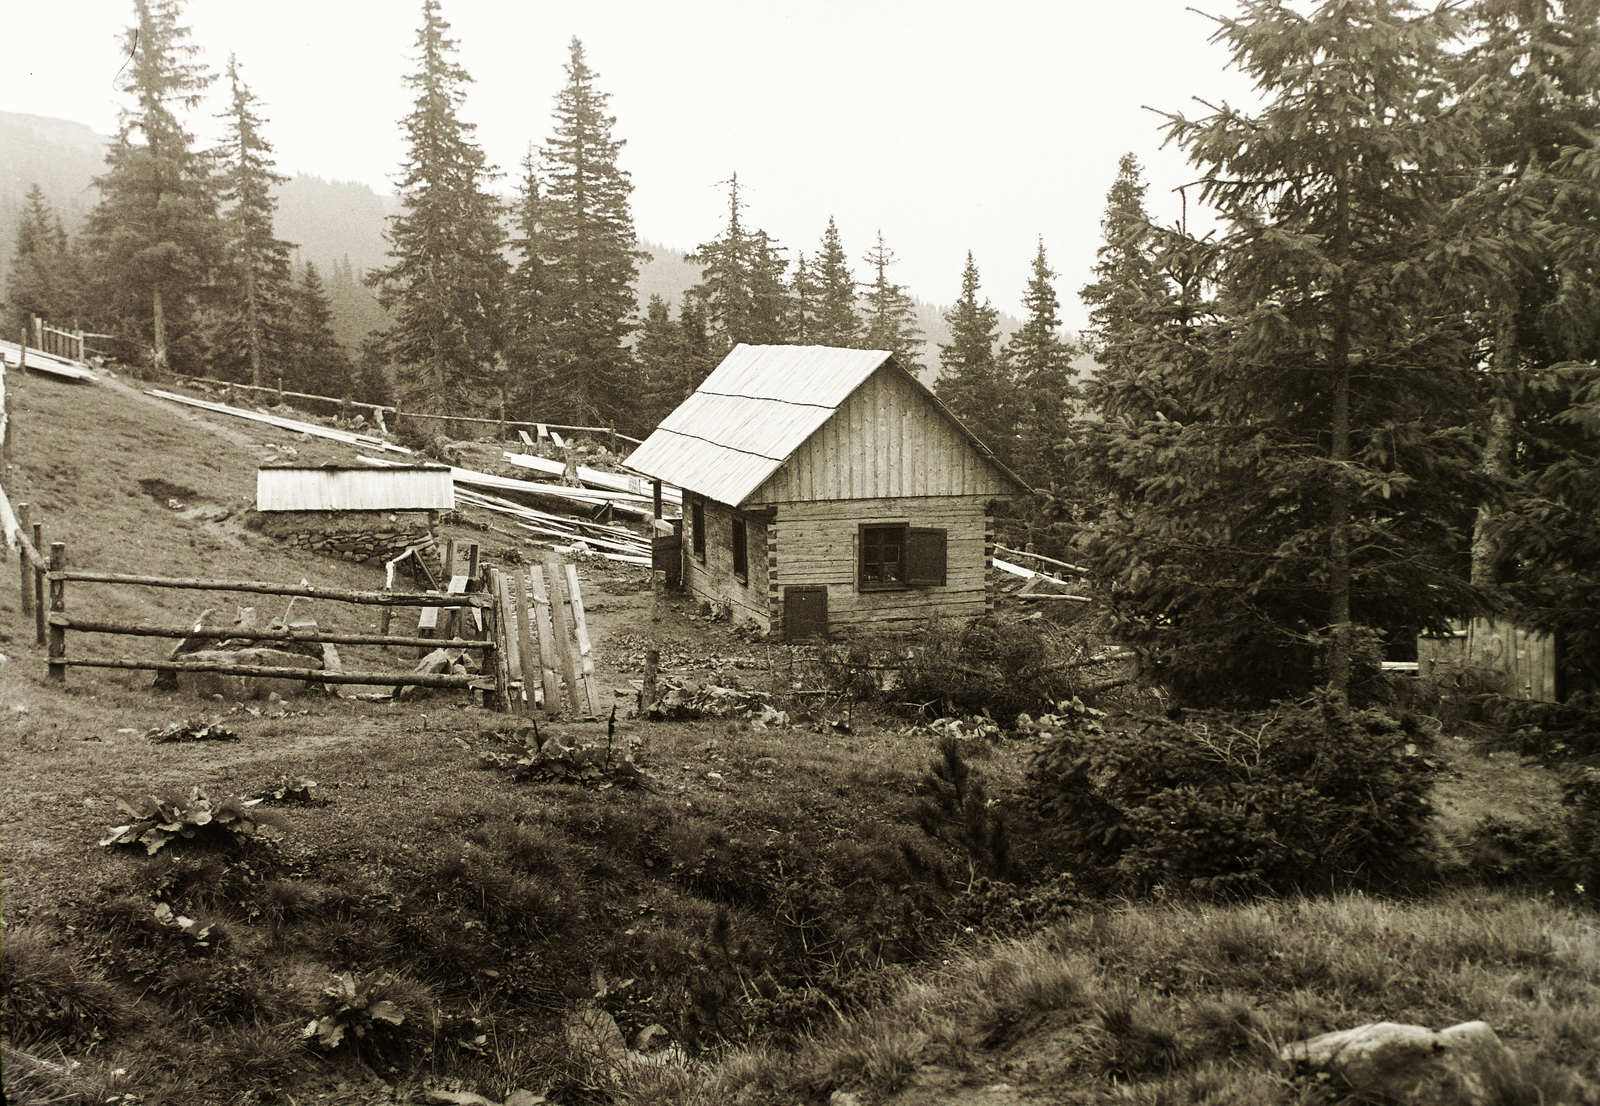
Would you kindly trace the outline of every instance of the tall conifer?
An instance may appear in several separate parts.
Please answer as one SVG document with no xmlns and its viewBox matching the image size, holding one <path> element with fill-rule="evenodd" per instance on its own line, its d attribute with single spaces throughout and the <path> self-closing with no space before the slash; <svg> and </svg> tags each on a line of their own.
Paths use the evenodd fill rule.
<svg viewBox="0 0 1600 1106">
<path fill-rule="evenodd" d="M 719 237 L 699 246 L 688 260 L 702 267 L 702 280 L 690 291 L 716 346 L 724 354 L 738 344 L 783 344 L 792 341 L 795 331 L 793 302 L 785 279 L 788 265 L 776 243 L 763 230 L 747 228 L 741 216 L 744 206 L 736 173 L 729 183 L 729 222 Z"/>
<path fill-rule="evenodd" d="M 1056 274 L 1049 266 L 1042 240 L 1031 264 L 1030 277 L 1022 299 L 1028 316 L 1004 347 L 1005 361 L 1016 388 L 1016 416 L 1022 474 L 1037 486 L 1048 482 L 1052 471 L 1059 469 L 1066 452 L 1073 401 L 1077 394 L 1070 362 L 1077 351 L 1061 337 L 1060 303 L 1053 284 Z"/>
<path fill-rule="evenodd" d="M 348 353 L 339 342 L 332 329 L 332 311 L 326 288 L 315 265 L 307 262 L 300 283 L 290 290 L 289 337 L 285 351 L 284 387 L 293 390 L 342 398 L 350 396 L 355 384 L 355 370 Z"/>
<path fill-rule="evenodd" d="M 119 89 L 133 97 L 133 105 L 122 110 L 118 134 L 107 155 L 107 172 L 95 181 L 103 199 L 90 214 L 85 241 L 94 258 L 94 300 L 103 325 L 115 327 L 121 338 L 145 346 L 154 365 L 165 368 L 175 347 L 185 348 L 184 357 L 193 355 L 185 341 L 208 276 L 218 259 L 220 238 L 209 160 L 197 151 L 179 113 L 196 108 L 213 77 L 195 59 L 199 49 L 188 42 L 189 28 L 180 25 L 181 0 L 135 0 L 135 23 L 123 34 L 127 62 Z"/>
<path fill-rule="evenodd" d="M 0 337 L 14 341 L 19 330 L 35 315 L 62 325 L 73 325 L 81 310 L 81 276 L 76 254 L 58 215 L 52 211 L 39 185 L 35 184 L 29 190 L 17 233 L 16 246 L 6 284 L 6 329 Z"/>
<path fill-rule="evenodd" d="M 873 274 L 873 280 L 867 285 L 862 301 L 865 318 L 865 331 L 861 339 L 863 348 L 887 350 L 894 353 L 902 366 L 914 373 L 921 372 L 920 351 L 924 344 L 916 319 L 915 305 L 903 286 L 893 283 L 888 276 L 888 270 L 897 260 L 879 232 L 875 247 L 867 252 L 865 259 Z"/>
<path fill-rule="evenodd" d="M 937 396 L 1005 462 L 1011 464 L 1016 431 L 1015 390 L 997 351 L 999 313 L 986 299 L 979 301 L 980 277 L 970 250 L 963 270 L 960 297 L 944 316 L 952 337 L 948 344 L 940 344 L 940 372 L 935 389 Z"/>
<path fill-rule="evenodd" d="M 815 310 L 812 341 L 824 345 L 851 348 L 860 348 L 864 342 L 865 327 L 857 309 L 858 291 L 834 218 L 830 216 L 819 251 L 814 260 Z"/>
<path fill-rule="evenodd" d="M 403 122 L 409 145 L 400 186 L 403 213 L 392 218 L 388 234 L 393 265 L 369 274 L 367 280 L 378 288 L 379 300 L 396 321 L 385 336 L 406 393 L 406 406 L 440 412 L 479 408 L 493 411 L 502 392 L 499 355 L 503 344 L 503 300 L 509 266 L 501 254 L 504 236 L 499 224 L 500 204 L 484 187 L 492 174 L 471 136 L 476 128 L 458 117 L 470 76 L 452 58 L 456 50 L 437 0 L 424 0 L 417 72 L 405 80 L 417 92 L 412 111 Z"/>
<path fill-rule="evenodd" d="M 580 40 L 572 39 L 565 86 L 556 98 L 554 132 L 542 150 L 536 239 L 529 238 L 525 224 L 523 241 L 533 241 L 538 267 L 539 372 L 542 418 L 564 413 L 575 421 L 630 422 L 630 406 L 638 393 L 636 369 L 627 344 L 635 325 L 638 262 L 647 255 L 638 250 L 629 204 L 632 182 L 616 162 L 624 142 L 611 136 L 615 118 L 606 114 L 608 95 L 595 88 L 596 73 L 588 67 Z M 524 189 L 525 202 L 535 196 L 531 182 Z"/>
<path fill-rule="evenodd" d="M 228 271 L 236 285 L 234 302 L 227 306 L 223 350 L 242 352 L 252 383 L 260 386 L 264 380 L 264 361 L 283 347 L 283 330 L 291 298 L 290 244 L 276 237 L 274 221 L 276 206 L 273 188 L 287 179 L 273 170 L 272 147 L 261 133 L 262 121 L 257 112 L 257 99 L 240 78 L 236 59 L 231 54 L 226 71 L 232 99 L 225 117 L 228 127 L 225 145 L 219 153 L 224 167 L 220 179 L 220 198 L 226 206 L 224 224 L 228 250 Z"/>
</svg>

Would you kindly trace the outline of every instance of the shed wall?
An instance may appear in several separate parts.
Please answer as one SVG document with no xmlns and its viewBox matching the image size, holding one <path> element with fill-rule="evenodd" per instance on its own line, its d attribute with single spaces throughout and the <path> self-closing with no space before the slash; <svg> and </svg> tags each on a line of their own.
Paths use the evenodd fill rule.
<svg viewBox="0 0 1600 1106">
<path fill-rule="evenodd" d="M 740 512 L 716 501 L 702 500 L 705 523 L 705 562 L 701 561 L 693 552 L 692 511 L 685 505 L 683 536 L 683 585 L 700 598 L 729 606 L 734 621 L 754 624 L 765 630 L 769 627 L 767 515 L 759 512 Z M 746 522 L 748 579 L 742 583 L 734 573 L 732 539 L 732 523 L 737 518 Z"/>
<path fill-rule="evenodd" d="M 836 628 L 925 621 L 933 616 L 964 620 L 983 615 L 992 605 L 986 570 L 993 555 L 993 531 L 985 499 L 972 496 L 931 496 L 899 499 L 881 498 L 780 504 L 769 527 L 772 566 L 770 572 L 769 623 L 781 628 L 783 588 L 791 586 L 827 586 L 830 625 Z M 914 587 L 901 590 L 864 592 L 859 589 L 857 565 L 859 533 L 862 524 L 896 524 L 944 529 L 947 533 L 946 585 L 942 587 Z"/>
<path fill-rule="evenodd" d="M 313 511 L 454 510 L 454 483 L 449 469 L 379 469 L 263 468 L 258 471 L 257 510 L 264 512 L 289 511 Z"/>
<path fill-rule="evenodd" d="M 1490 674 L 1502 693 L 1512 698 L 1559 703 L 1559 669 L 1556 640 L 1548 634 L 1533 631 L 1506 621 L 1478 618 L 1465 624 L 1457 636 L 1446 637 L 1418 636 L 1418 676 L 1439 678 L 1453 676 L 1470 669 Z"/>
<path fill-rule="evenodd" d="M 890 366 L 875 372 L 745 501 L 746 505 L 901 497 L 992 497 L 1012 494 L 1016 490 L 1006 478 L 904 373 Z"/>
</svg>

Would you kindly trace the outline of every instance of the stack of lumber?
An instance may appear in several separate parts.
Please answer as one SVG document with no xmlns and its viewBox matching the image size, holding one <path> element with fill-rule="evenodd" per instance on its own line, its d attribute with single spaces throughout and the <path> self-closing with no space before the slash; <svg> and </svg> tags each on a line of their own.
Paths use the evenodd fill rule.
<svg viewBox="0 0 1600 1106">
<path fill-rule="evenodd" d="M 249 411 L 223 404 L 159 390 L 146 390 L 148 395 L 215 413 L 228 415 L 304 434 L 367 448 L 407 454 L 413 453 L 410 449 L 387 441 L 380 437 L 336 429 L 312 423 L 276 416 L 263 411 Z"/>
<path fill-rule="evenodd" d="M 648 481 L 640 477 L 577 466 L 577 476 L 581 482 L 593 488 L 626 492 L 647 497 L 654 495 Z M 531 454 L 506 452 L 502 455 L 507 462 L 516 466 L 560 478 L 565 473 L 564 462 Z M 675 487 L 663 486 L 663 501 L 681 507 L 682 499 L 681 491 Z"/>
<path fill-rule="evenodd" d="M 456 483 L 458 496 L 462 494 L 461 486 L 515 492 L 568 503 L 579 503 L 596 507 L 609 504 L 614 511 L 643 519 L 651 518 L 653 514 L 650 497 L 626 492 L 569 487 L 557 484 L 499 476 L 475 470 L 451 467 L 452 479 Z M 377 466 L 391 466 L 397 463 L 385 459 L 361 456 L 360 462 Z"/>
<path fill-rule="evenodd" d="M 531 508 L 497 497 L 462 489 L 457 495 L 460 504 L 511 516 L 517 519 L 517 525 L 535 535 L 534 541 L 560 552 L 570 552 L 579 541 L 593 554 L 614 561 L 647 566 L 651 564 L 650 547 L 640 536 L 625 528 L 557 515 Z"/>
<path fill-rule="evenodd" d="M 995 556 L 991 563 L 995 569 L 1022 580 L 1021 584 L 1001 588 L 1001 593 L 1026 601 L 1051 600 L 1084 603 L 1092 602 L 1091 597 L 1082 593 L 1080 582 L 1063 580 L 1059 573 L 1049 574 L 1037 571 Z M 1085 569 L 1036 554 L 1024 553 L 996 545 L 996 551 L 1053 565 L 1073 572 L 1084 573 Z"/>
<path fill-rule="evenodd" d="M 26 366 L 28 370 L 41 372 L 78 383 L 95 383 L 98 379 L 94 373 L 81 363 L 47 353 L 31 347 L 26 350 Z M 22 359 L 22 347 L 16 343 L 0 341 L 0 357 L 7 366 L 18 366 Z"/>
<path fill-rule="evenodd" d="M 543 564 L 524 569 L 495 572 L 493 586 L 502 616 L 496 630 L 504 642 L 500 654 L 506 662 L 511 710 L 518 713 L 542 708 L 547 717 L 569 712 L 575 718 L 597 718 L 601 712 L 600 692 L 595 674 L 594 651 L 588 629 L 577 568 L 550 555 Z"/>
</svg>

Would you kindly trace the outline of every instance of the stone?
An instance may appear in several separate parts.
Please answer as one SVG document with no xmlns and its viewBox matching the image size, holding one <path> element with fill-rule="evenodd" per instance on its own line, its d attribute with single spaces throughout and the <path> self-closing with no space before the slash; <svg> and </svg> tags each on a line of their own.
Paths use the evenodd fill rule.
<svg viewBox="0 0 1600 1106">
<path fill-rule="evenodd" d="M 590 998 L 582 1002 L 566 1018 L 564 1028 L 569 1051 L 580 1055 L 596 1068 L 614 1070 L 627 1061 L 628 1052 L 624 1038 L 613 1016 Z"/>
<path fill-rule="evenodd" d="M 512 1092 L 505 1100 L 503 1106 L 542 1106 L 548 1101 L 545 1095 L 535 1093 L 525 1089 L 519 1089 Z"/>
<path fill-rule="evenodd" d="M 210 672 L 178 672 L 178 686 L 180 690 L 198 697 L 215 696 L 241 701 L 265 698 L 275 691 L 286 698 L 304 690 L 304 681 L 297 679 L 275 679 L 270 677 L 230 675 Z M 280 668 L 308 669 L 321 667 L 319 662 L 300 654 L 263 647 L 232 650 L 215 649 L 198 651 L 184 656 L 183 661 Z"/>
<path fill-rule="evenodd" d="M 1508 1061 L 1509 1053 L 1488 1023 L 1473 1020 L 1436 1032 L 1421 1026 L 1379 1022 L 1325 1034 L 1285 1046 L 1279 1056 L 1303 1072 L 1325 1072 L 1363 1095 L 1371 1095 L 1402 1104 L 1421 1104 L 1438 1100 L 1448 1089 L 1456 1102 L 1479 1103 L 1486 1100 L 1485 1067 Z"/>
<path fill-rule="evenodd" d="M 446 1106 L 501 1106 L 492 1100 L 473 1092 L 433 1090 L 428 1092 L 428 1101 Z"/>
</svg>

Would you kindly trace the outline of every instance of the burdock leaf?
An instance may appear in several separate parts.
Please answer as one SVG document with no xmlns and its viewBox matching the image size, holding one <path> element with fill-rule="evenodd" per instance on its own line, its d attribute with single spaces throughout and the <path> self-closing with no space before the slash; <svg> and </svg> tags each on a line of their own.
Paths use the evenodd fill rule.
<svg viewBox="0 0 1600 1106">
<path fill-rule="evenodd" d="M 375 1020 L 382 1020 L 394 1025 L 400 1025 L 404 1020 L 404 1014 L 394 1003 L 388 1000 L 379 1000 L 370 1006 L 368 1012 L 371 1018 Z"/>
</svg>

